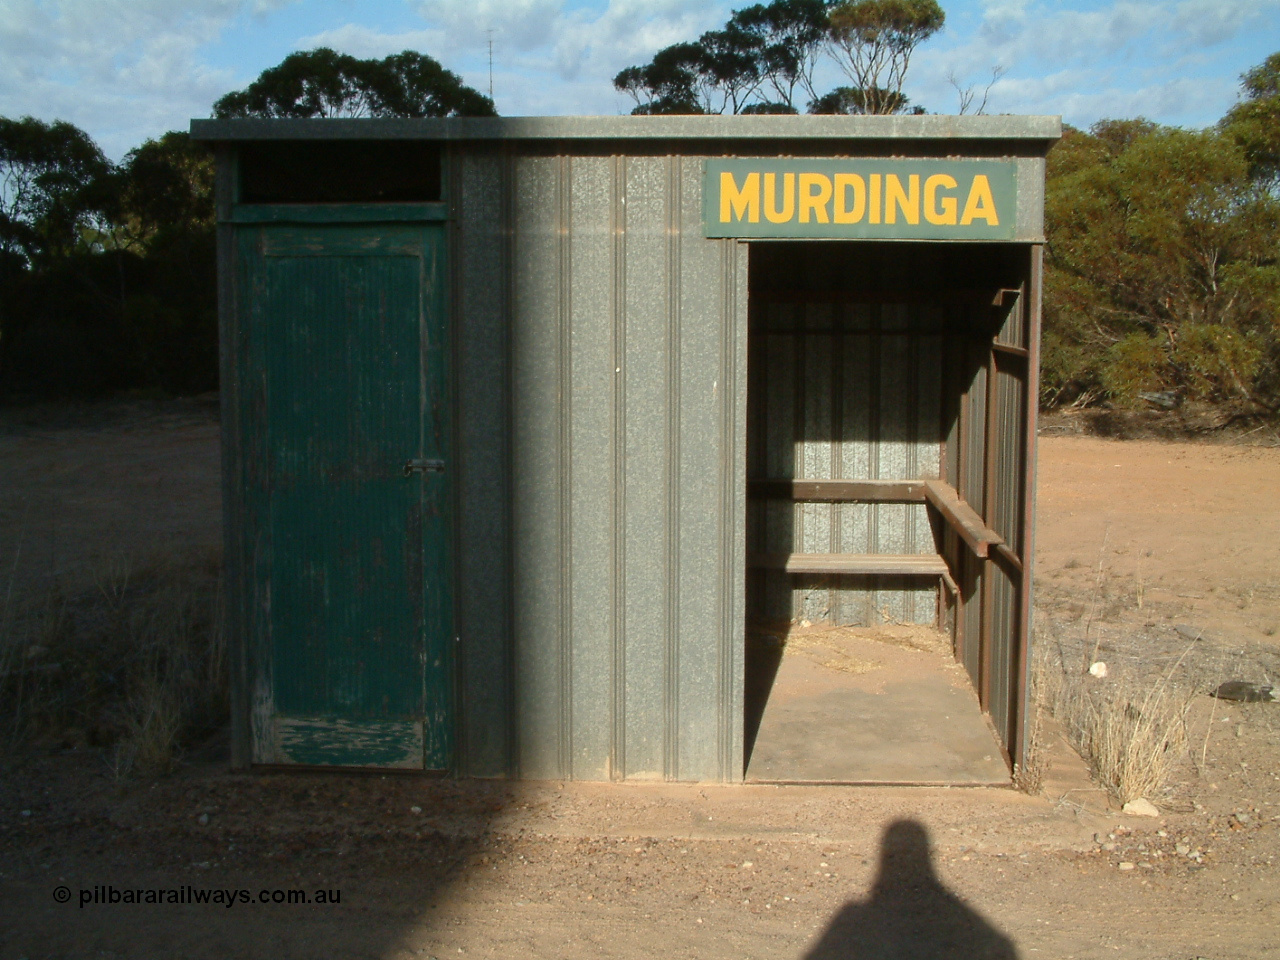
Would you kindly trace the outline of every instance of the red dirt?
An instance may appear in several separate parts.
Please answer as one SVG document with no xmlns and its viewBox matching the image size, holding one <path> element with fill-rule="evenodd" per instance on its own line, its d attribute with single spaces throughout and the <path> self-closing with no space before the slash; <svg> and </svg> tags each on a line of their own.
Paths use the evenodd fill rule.
<svg viewBox="0 0 1280 960">
<path fill-rule="evenodd" d="M 103 752 L 6 753 L 0 784 L 0 958 L 107 957 L 794 957 L 1253 958 L 1280 955 L 1274 858 L 1280 857 L 1280 783 L 1273 772 L 1280 745 L 1280 705 L 1221 703 L 1202 696 L 1195 704 L 1196 753 L 1213 709 L 1206 765 L 1176 787 L 1157 820 L 1121 816 L 1082 778 L 1082 764 L 1059 745 L 1041 797 L 994 789 L 792 788 L 748 786 L 455 783 L 417 778 L 230 773 L 218 738 L 190 756 L 179 773 L 153 782 L 114 782 Z M 1274 655 L 1280 539 L 1280 450 L 1051 437 L 1041 442 L 1038 550 L 1041 640 L 1103 636 L 1121 659 L 1179 642 L 1178 624 L 1200 628 L 1243 669 Z M 20 541 L 18 589 L 35 589 L 43 576 L 92 578 L 93 558 L 125 551 L 217 551 L 217 430 L 207 413 L 166 421 L 164 409 L 90 424 L 12 423 L 0 440 L 0 558 L 10 570 Z M 338 905 L 78 904 L 103 884 L 123 890 L 340 889 Z"/>
</svg>

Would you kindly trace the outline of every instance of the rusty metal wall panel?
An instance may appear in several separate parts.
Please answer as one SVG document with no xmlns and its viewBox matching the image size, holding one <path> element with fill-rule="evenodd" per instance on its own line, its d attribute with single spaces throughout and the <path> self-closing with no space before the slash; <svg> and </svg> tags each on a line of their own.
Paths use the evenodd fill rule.
<svg viewBox="0 0 1280 960">
<path fill-rule="evenodd" d="M 1014 302 L 1006 307 L 1004 315 L 1000 320 L 1000 327 L 995 338 L 996 343 L 1023 349 L 1026 347 L 1026 338 L 1022 299 L 1020 295 Z"/>
<path fill-rule="evenodd" d="M 985 508 L 984 461 L 986 434 L 987 371 L 984 364 L 975 368 L 969 386 L 962 442 L 964 446 L 960 456 L 964 465 L 957 492 L 981 515 Z M 965 345 L 972 352 L 985 353 L 980 344 L 970 342 Z"/>
<path fill-rule="evenodd" d="M 943 432 L 943 446 L 942 453 L 945 463 L 942 479 L 958 490 L 961 449 L 960 415 L 962 399 L 959 394 L 963 387 L 964 371 L 963 356 L 964 342 L 960 336 L 952 334 L 942 337 L 943 356 L 940 387 L 943 401 L 942 428 Z"/>
<path fill-rule="evenodd" d="M 966 338 L 953 342 L 963 353 L 962 377 L 967 381 L 967 394 L 960 399 L 962 426 L 958 434 L 958 493 L 981 515 L 985 508 L 985 464 L 987 383 L 986 350 L 980 342 Z M 985 585 L 989 563 L 976 559 L 967 549 L 961 547 L 963 574 L 960 585 L 964 600 L 961 623 L 964 640 L 962 658 L 971 681 L 982 697 L 984 651 L 983 644 L 983 620 L 991 614 L 984 609 Z"/>
<path fill-rule="evenodd" d="M 981 657 L 982 593 L 985 562 L 977 559 L 963 544 L 958 553 L 960 560 L 960 575 L 957 580 L 964 600 L 961 625 L 964 641 L 961 653 L 961 660 L 975 689 L 979 689 L 981 680 Z"/>
<path fill-rule="evenodd" d="M 1001 742 L 1007 746 L 1013 742 L 1011 699 L 1017 664 L 1017 639 L 1018 591 L 1016 583 L 998 562 L 988 562 L 985 576 L 992 579 L 992 602 L 990 636 L 991 647 L 991 673 L 987 708 Z"/>
<path fill-rule="evenodd" d="M 993 439 L 997 446 L 995 488 L 995 502 L 990 513 L 989 521 L 994 530 L 1001 535 L 1015 552 L 1020 551 L 1024 513 L 1023 482 L 1025 455 L 1024 421 L 1027 393 L 1023 377 L 998 367 L 996 378 L 996 435 Z"/>
<path fill-rule="evenodd" d="M 457 360 L 457 436 L 458 564 L 457 618 L 459 645 L 460 773 L 473 777 L 507 776 L 513 763 L 510 532 L 509 512 L 510 452 L 508 412 L 509 252 L 505 227 L 509 216 L 507 161 L 500 151 L 464 154 L 457 158 L 452 193 L 456 200 L 457 233 L 455 238 L 453 322 Z"/>
<path fill-rule="evenodd" d="M 1031 712 L 1030 665 L 1033 654 L 1032 618 L 1035 577 L 1035 528 L 1037 476 L 1037 446 L 1043 250 L 1037 246 L 1028 250 L 1025 313 L 1025 339 L 1028 351 L 1026 389 L 1027 403 L 1023 425 L 1024 467 L 1022 479 L 1024 508 L 1022 541 L 1016 546 L 1023 565 L 1021 580 L 1021 602 L 1017 627 L 1020 661 L 1017 668 L 1015 703 L 1018 714 L 1012 732 L 1017 735 L 1011 754 L 1013 761 L 1020 765 L 1025 764 Z"/>
</svg>

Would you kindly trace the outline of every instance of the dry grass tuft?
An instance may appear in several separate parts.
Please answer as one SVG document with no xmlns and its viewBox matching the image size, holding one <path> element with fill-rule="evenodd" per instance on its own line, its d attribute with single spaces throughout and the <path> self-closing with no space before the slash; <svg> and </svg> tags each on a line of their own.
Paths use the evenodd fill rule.
<svg viewBox="0 0 1280 960">
<path fill-rule="evenodd" d="M 1031 676 L 1031 702 L 1032 716 L 1027 728 L 1027 737 L 1024 749 L 1024 763 L 1015 764 L 1013 780 L 1015 788 L 1032 795 L 1040 792 L 1048 764 L 1047 750 L 1044 741 L 1044 717 L 1047 709 L 1043 693 L 1046 683 L 1045 662 L 1041 658 Z"/>
<path fill-rule="evenodd" d="M 10 596 L 0 614 L 0 718 L 4 740 L 11 748 L 26 745 L 70 748 L 91 747 L 109 750 L 117 776 L 148 776 L 167 772 L 180 760 L 184 746 L 220 725 L 226 715 L 228 690 L 226 655 L 222 627 L 218 559 L 168 558 L 141 565 L 117 558 L 97 568 L 90 588 L 71 592 L 54 583 L 24 598 Z"/>
<path fill-rule="evenodd" d="M 1071 743 L 1090 766 L 1094 779 L 1122 804 L 1141 797 L 1152 799 L 1160 796 L 1178 763 L 1184 759 L 1188 745 L 1187 718 L 1195 691 L 1174 681 L 1184 659 L 1179 658 L 1162 676 L 1142 683 L 1135 680 L 1096 679 L 1060 661 L 1037 665 L 1035 692 L 1038 709 L 1046 709 L 1061 722 Z"/>
</svg>

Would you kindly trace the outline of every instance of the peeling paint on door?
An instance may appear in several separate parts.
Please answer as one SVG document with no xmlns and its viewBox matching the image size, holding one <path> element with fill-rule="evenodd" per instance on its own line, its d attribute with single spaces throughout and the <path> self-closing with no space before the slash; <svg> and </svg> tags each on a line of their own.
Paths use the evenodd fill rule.
<svg viewBox="0 0 1280 960">
<path fill-rule="evenodd" d="M 255 469 L 245 473 L 246 500 L 258 546 L 252 563 L 256 597 L 250 648 L 251 669 L 256 678 L 253 717 L 255 762 L 446 769 L 451 763 L 452 729 L 447 636 L 450 630 L 448 445 L 442 418 L 423 414 L 447 405 L 440 227 L 431 226 L 343 226 L 259 226 L 241 231 L 240 254 L 249 297 L 245 361 L 249 382 L 261 385 L 262 396 L 242 425 Z M 446 470 L 426 473 L 404 470 L 414 460 L 440 460 Z"/>
</svg>

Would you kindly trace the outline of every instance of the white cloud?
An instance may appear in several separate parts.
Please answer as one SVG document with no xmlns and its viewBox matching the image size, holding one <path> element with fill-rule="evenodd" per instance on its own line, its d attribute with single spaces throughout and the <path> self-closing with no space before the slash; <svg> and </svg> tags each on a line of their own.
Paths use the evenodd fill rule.
<svg viewBox="0 0 1280 960">
<path fill-rule="evenodd" d="M 1220 113 L 1230 104 L 1237 71 L 1223 70 L 1219 65 L 1223 47 L 1263 25 L 1272 25 L 1280 14 L 1280 0 L 1122 0 L 1098 9 L 1078 10 L 1034 0 L 986 0 L 980 25 L 970 35 L 946 49 L 946 35 L 917 54 L 910 83 L 915 99 L 932 109 L 946 110 L 957 102 L 947 78 L 950 73 L 981 90 L 990 81 L 992 67 L 1002 67 L 1007 74 L 992 85 L 989 112 L 1059 113 L 1072 122 L 1088 123 L 1100 117 L 1144 114 L 1176 123 Z"/>
<path fill-rule="evenodd" d="M 492 30 L 495 98 L 502 114 L 624 113 L 632 103 L 612 88 L 612 77 L 625 66 L 646 62 L 658 49 L 722 24 L 731 9 L 751 0 L 394 0 L 349 0 L 352 23 L 308 21 L 307 16 L 332 16 L 332 8 L 298 0 L 0 0 L 0 115 L 67 119 L 85 128 L 116 158 L 148 136 L 184 126 L 190 116 L 207 116 L 213 100 L 277 61 L 282 51 L 325 45 L 366 58 L 414 48 L 435 57 L 479 90 L 488 87 L 487 41 Z M 1211 123 L 1231 104 L 1238 74 L 1260 58 L 1241 64 L 1238 52 L 1255 37 L 1271 34 L 1280 18 L 1280 0 L 1124 0 L 1058 3 L 1047 0 L 978 0 L 954 12 L 947 30 L 920 50 L 914 59 L 906 93 L 932 111 L 954 109 L 957 94 L 946 79 L 950 73 L 981 91 L 998 65 L 1007 71 L 991 88 L 990 112 L 1062 113 L 1071 123 L 1088 124 L 1102 116 L 1147 115 L 1167 123 Z M 268 35 L 271 61 L 215 67 L 208 58 L 214 49 L 223 63 L 235 63 L 237 52 L 217 43 L 230 35 L 258 42 Z M 825 89 L 843 81 L 834 64 L 826 63 L 818 76 Z M 267 18 L 290 4 L 299 8 L 286 17 Z M 270 23 L 271 31 L 255 32 L 254 24 Z"/>
<path fill-rule="evenodd" d="M 297 0 L 0 0 L 0 114 L 66 119 L 90 131 L 109 156 L 118 157 L 146 136 L 185 126 L 189 117 L 207 115 L 212 101 L 235 84 L 229 72 L 202 66 L 198 56 L 201 47 L 217 39 L 238 16 L 261 16 Z"/>
<path fill-rule="evenodd" d="M 415 50 L 442 60 L 444 51 L 449 49 L 448 34 L 442 29 L 429 29 L 390 33 L 374 30 L 355 24 L 346 25 L 300 38 L 295 46 L 299 50 L 308 50 L 320 47 L 328 47 L 361 58 L 380 58 L 407 50 Z"/>
<path fill-rule="evenodd" d="M 1194 43 L 1205 46 L 1215 45 L 1229 40 L 1245 30 L 1260 26 L 1275 29 L 1276 19 L 1280 14 L 1280 4 L 1272 0 L 1182 0 L 1172 11 L 1171 26 L 1175 32 L 1184 35 Z"/>
<path fill-rule="evenodd" d="M 563 21 L 563 0 L 420 0 L 415 5 L 420 16 L 428 23 L 439 25 L 454 43 L 466 46 L 483 45 L 492 29 L 495 40 L 500 40 L 507 46 L 522 51 L 533 50 L 552 43 L 557 29 Z"/>
<path fill-rule="evenodd" d="M 564 0 L 416 0 L 414 7 L 425 28 L 387 33 L 349 24 L 299 39 L 299 49 L 323 45 L 359 56 L 381 56 L 412 48 L 436 57 L 478 89 L 487 89 L 488 39 L 493 39 L 495 99 L 502 114 L 628 113 L 632 103 L 612 90 L 612 77 L 625 66 L 646 61 L 661 47 L 693 37 L 725 21 L 730 5 L 709 6 L 702 0 L 611 0 L 605 7 L 566 10 Z"/>
<path fill-rule="evenodd" d="M 613 0 L 599 17 L 589 18 L 580 14 L 567 20 L 555 47 L 554 58 L 558 72 L 566 79 L 571 79 L 584 72 L 611 77 L 624 67 L 647 60 L 660 49 L 677 42 L 695 38 L 703 32 L 719 25 L 728 15 L 727 8 L 710 6 L 690 0 L 666 0 L 656 3 L 643 0 Z"/>
</svg>

